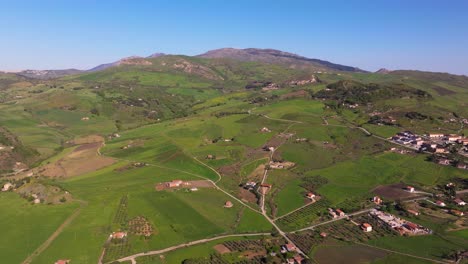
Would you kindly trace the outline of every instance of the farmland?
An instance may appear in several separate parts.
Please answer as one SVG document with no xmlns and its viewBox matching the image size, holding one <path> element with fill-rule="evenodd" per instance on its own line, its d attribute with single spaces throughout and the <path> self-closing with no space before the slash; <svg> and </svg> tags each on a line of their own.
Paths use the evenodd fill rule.
<svg viewBox="0 0 468 264">
<path fill-rule="evenodd" d="M 0 193 L 0 207 L 7 217 L 0 221 L 6 231 L 0 243 L 1 252 L 15 252 L 0 256 L 11 263 L 22 263 L 29 255 L 32 263 L 53 263 L 58 259 L 71 259 L 73 263 L 96 263 L 102 257 L 103 264 L 118 260 L 132 260 L 138 263 L 202 263 L 208 261 L 216 263 L 259 263 L 264 258 L 281 261 L 296 254 L 303 254 L 321 263 L 341 263 L 343 255 L 351 255 L 349 263 L 400 263 L 403 254 L 414 255 L 410 260 L 415 263 L 425 263 L 422 258 L 444 260 L 466 245 L 466 231 L 448 231 L 446 227 L 434 228 L 436 234 L 416 237 L 401 237 L 365 214 L 366 209 L 379 207 L 369 199 L 378 194 L 385 201 L 381 209 L 393 212 L 392 202 L 423 195 L 428 199 L 441 192 L 440 188 L 457 178 L 457 184 L 468 178 L 467 171 L 430 162 L 428 153 L 401 154 L 389 151 L 395 144 L 385 139 L 404 129 L 426 132 L 437 129 L 453 115 L 454 105 L 460 105 L 467 92 L 450 81 L 438 85 L 459 95 L 433 87 L 413 76 L 403 85 L 392 83 L 401 81 L 399 76 L 364 73 L 315 73 L 305 69 L 291 69 L 276 65 L 175 56 L 148 59 L 151 64 L 124 65 L 97 72 L 72 75 L 48 81 L 31 81 L 31 86 L 17 85 L 15 89 L 7 88 L 0 107 L 0 123 L 17 138 L 15 146 L 23 149 L 13 156 L 24 168 L 10 168 L 0 179 L 0 184 L 13 183 L 13 188 Z M 341 79 L 353 79 L 363 89 L 399 87 L 409 93 L 424 96 L 403 99 L 378 95 L 369 98 L 359 93 L 350 99 L 366 100 L 369 106 L 352 108 L 350 103 L 337 95 L 323 95 Z M 54 187 L 68 198 L 52 203 L 40 199 L 35 203 L 32 194 L 25 195 L 23 191 L 34 185 Z M 441 219 L 424 214 L 413 221 L 432 228 L 445 222 L 453 229 L 455 221 L 464 222 L 454 215 Z M 377 111 L 397 119 L 396 125 L 377 125 L 368 121 Z M 309 78 L 312 74 L 322 81 L 301 86 L 291 85 L 291 81 Z M 352 216 L 333 219 L 328 212 L 328 208 L 341 209 Z M 175 180 L 186 182 L 204 181 L 202 185 L 172 187 L 167 184 Z M 404 114 L 417 110 L 429 117 L 425 120 L 410 120 Z M 280 247 L 291 241 L 302 251 L 281 253 Z M 448 122 L 443 129 L 444 133 L 457 133 L 461 126 Z M 356 223 L 368 222 L 375 228 L 372 232 L 364 233 Z M 273 82 L 280 88 L 262 90 L 261 84 Z M 422 193 L 412 194 L 403 189 L 410 184 Z M 108 238 L 114 232 L 125 232 L 122 238 Z M 272 164 L 293 164 L 274 168 Z M 443 96 L 435 95 L 435 91 L 446 92 Z M 222 254 L 215 247 L 223 249 L 230 251 Z M 314 194 L 315 198 L 305 198 L 308 193 Z M 370 81 L 383 83 L 374 87 Z M 321 231 L 328 234 L 326 238 L 320 236 Z"/>
</svg>

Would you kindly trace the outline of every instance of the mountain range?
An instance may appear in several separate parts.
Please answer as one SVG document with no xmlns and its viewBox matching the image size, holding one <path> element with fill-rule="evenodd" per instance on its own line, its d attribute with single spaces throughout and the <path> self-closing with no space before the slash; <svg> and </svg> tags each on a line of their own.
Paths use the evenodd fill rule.
<svg viewBox="0 0 468 264">
<path fill-rule="evenodd" d="M 263 49 L 249 48 L 245 49 L 225 48 L 213 50 L 193 57 L 224 59 L 229 59 L 248 62 L 259 62 L 280 65 L 295 69 L 311 69 L 320 72 L 334 71 L 355 72 L 367 72 L 356 67 L 349 66 L 333 63 L 328 61 L 310 58 L 287 52 L 271 49 Z M 88 70 L 69 69 L 61 70 L 26 70 L 15 73 L 18 75 L 30 78 L 41 79 L 49 79 L 56 78 L 68 75 L 78 74 L 88 72 L 94 72 L 103 70 L 120 65 L 132 64 L 137 60 L 143 63 L 146 58 L 155 58 L 169 55 L 162 53 L 155 53 L 146 57 L 134 56 L 123 58 L 114 62 L 101 64 Z"/>
</svg>

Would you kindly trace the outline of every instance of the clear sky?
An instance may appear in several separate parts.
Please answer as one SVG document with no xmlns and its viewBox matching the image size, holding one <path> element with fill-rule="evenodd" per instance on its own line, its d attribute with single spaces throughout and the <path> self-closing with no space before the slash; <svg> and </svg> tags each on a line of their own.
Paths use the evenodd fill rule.
<svg viewBox="0 0 468 264">
<path fill-rule="evenodd" d="M 156 52 L 175 54 L 196 55 L 212 49 L 225 47 L 246 48 L 273 48 L 373 71 L 383 67 L 391 69 L 413 69 L 448 72 L 468 75 L 468 0 L 437 1 L 433 0 L 360 0 L 322 1 L 304 0 L 270 1 L 240 0 L 226 1 L 222 0 L 164 1 L 150 0 L 146 1 L 76 0 L 29 0 L 0 0 L 0 70 L 87 68 L 133 55 L 146 56 Z"/>
</svg>

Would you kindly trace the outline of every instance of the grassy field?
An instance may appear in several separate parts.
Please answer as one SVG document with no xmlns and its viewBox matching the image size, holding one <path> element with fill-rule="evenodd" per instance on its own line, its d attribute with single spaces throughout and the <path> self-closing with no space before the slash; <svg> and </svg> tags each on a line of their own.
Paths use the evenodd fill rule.
<svg viewBox="0 0 468 264">
<path fill-rule="evenodd" d="M 2 239 L 0 239 L 0 256 L 5 263 L 20 263 L 46 240 L 73 212 L 79 205 L 75 203 L 71 203 L 62 205 L 34 205 L 14 193 L 0 193 L 0 209 L 2 212 L 2 216 L 0 219 L 0 225 L 3 229 Z"/>
</svg>

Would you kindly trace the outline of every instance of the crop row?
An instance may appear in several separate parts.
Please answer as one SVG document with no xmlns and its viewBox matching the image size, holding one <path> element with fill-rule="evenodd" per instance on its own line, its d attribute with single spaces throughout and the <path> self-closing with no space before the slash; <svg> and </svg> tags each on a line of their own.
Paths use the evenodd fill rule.
<svg viewBox="0 0 468 264">
<path fill-rule="evenodd" d="M 261 241 L 259 240 L 240 240 L 238 241 L 228 241 L 223 243 L 223 245 L 227 247 L 229 250 L 234 251 L 242 251 L 254 249 L 263 248 L 263 245 Z"/>
<path fill-rule="evenodd" d="M 128 197 L 129 196 L 125 195 L 121 197 L 119 205 L 117 209 L 117 211 L 113 221 L 113 223 L 118 224 L 123 224 L 125 223 L 127 219 L 128 203 Z"/>
<path fill-rule="evenodd" d="M 313 204 L 303 208 L 293 213 L 282 218 L 278 219 L 278 224 L 287 228 L 294 228 L 303 227 L 310 224 L 315 220 L 319 218 L 328 215 L 327 210 L 329 207 L 329 202 L 325 199 L 321 199 Z"/>
<path fill-rule="evenodd" d="M 123 240 L 125 241 L 120 241 L 117 243 L 112 243 L 112 242 L 107 244 L 106 247 L 105 256 L 104 254 L 103 262 L 108 262 L 125 256 L 129 255 L 130 251 L 131 251 L 131 247 L 127 240 Z"/>
</svg>

